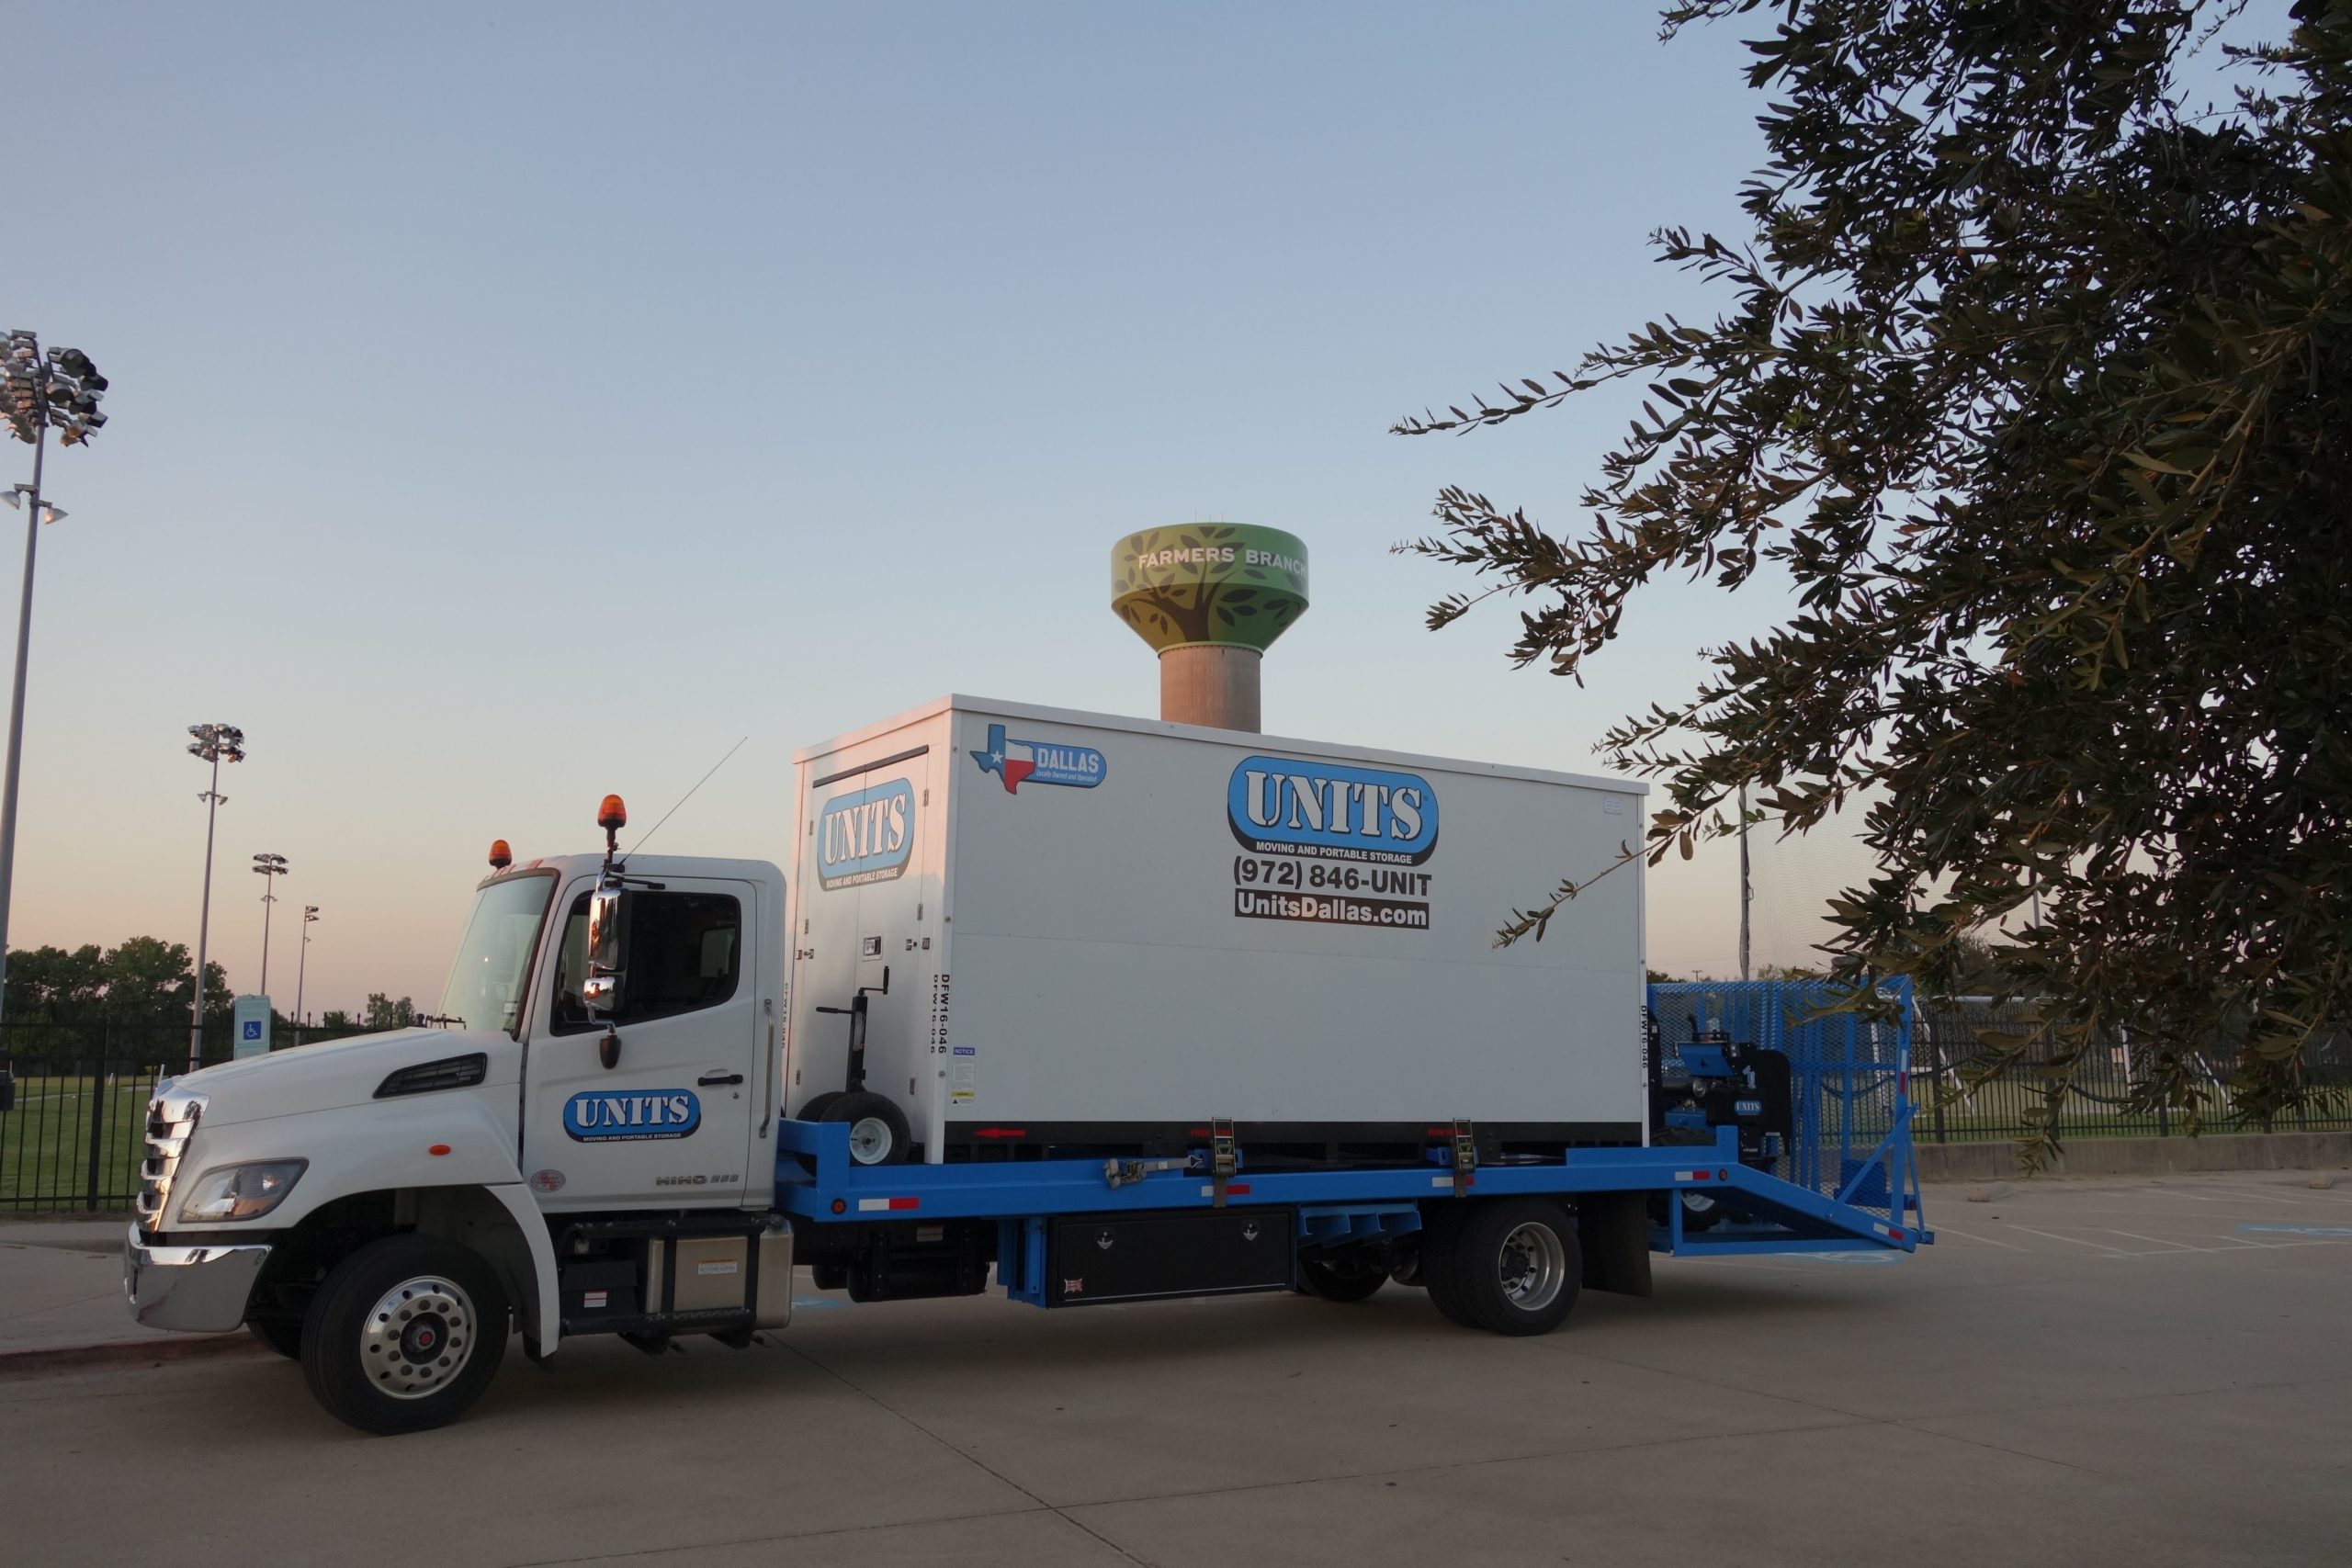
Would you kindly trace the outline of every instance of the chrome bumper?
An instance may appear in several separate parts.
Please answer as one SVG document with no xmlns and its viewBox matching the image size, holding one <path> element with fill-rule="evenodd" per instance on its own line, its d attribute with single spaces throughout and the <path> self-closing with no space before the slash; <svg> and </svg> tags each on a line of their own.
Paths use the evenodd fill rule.
<svg viewBox="0 0 2352 1568">
<path fill-rule="evenodd" d="M 192 1332 L 223 1332 L 236 1328 L 243 1320 L 254 1282 L 271 1249 L 268 1244 L 159 1246 L 146 1244 L 135 1224 L 127 1234 L 124 1256 L 125 1290 L 134 1319 L 146 1326 Z"/>
</svg>

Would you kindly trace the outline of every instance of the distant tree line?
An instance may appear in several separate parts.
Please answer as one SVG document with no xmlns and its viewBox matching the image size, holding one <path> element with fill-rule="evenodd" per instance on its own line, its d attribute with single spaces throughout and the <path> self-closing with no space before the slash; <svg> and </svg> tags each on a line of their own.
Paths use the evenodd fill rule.
<svg viewBox="0 0 2352 1568">
<path fill-rule="evenodd" d="M 121 1032 L 126 1046 L 134 1033 L 187 1028 L 194 1003 L 195 962 L 186 944 L 136 935 L 108 949 L 91 942 L 70 950 L 53 945 L 9 952 L 5 987 L 5 1021 L 12 1035 L 29 1029 L 40 1041 L 18 1036 L 17 1044 L 96 1045 Z M 306 1028 L 326 1035 L 409 1027 L 419 1014 L 413 998 L 371 992 L 360 1013 L 330 1009 Z M 205 1029 L 209 1055 L 227 1052 L 233 996 L 223 966 L 208 961 L 205 973 Z M 273 1011 L 273 1043 L 290 1043 L 294 1021 L 283 1011 Z"/>
</svg>

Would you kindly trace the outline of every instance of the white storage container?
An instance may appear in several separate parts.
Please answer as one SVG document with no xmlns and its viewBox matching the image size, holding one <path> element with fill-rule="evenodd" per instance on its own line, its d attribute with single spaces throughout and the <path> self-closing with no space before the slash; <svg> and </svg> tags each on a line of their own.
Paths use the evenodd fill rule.
<svg viewBox="0 0 2352 1568">
<path fill-rule="evenodd" d="M 1155 1149 L 1202 1143 L 1211 1119 L 1234 1121 L 1246 1146 L 1314 1152 L 1421 1142 L 1461 1119 L 1510 1147 L 1643 1141 L 1643 882 L 1638 860 L 1596 883 L 1555 915 L 1544 939 L 1497 949 L 1493 931 L 1566 875 L 1590 876 L 1640 838 L 1643 784 L 951 696 L 798 754 L 786 1106 L 842 1086 L 849 1032 L 852 998 L 867 993 L 866 1087 L 899 1102 L 926 1160 L 1046 1146 Z"/>
</svg>

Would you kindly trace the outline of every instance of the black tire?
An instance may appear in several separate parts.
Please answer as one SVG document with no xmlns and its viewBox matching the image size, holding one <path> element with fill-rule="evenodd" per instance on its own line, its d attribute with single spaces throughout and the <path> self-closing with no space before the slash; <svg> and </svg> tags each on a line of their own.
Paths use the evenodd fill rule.
<svg viewBox="0 0 2352 1568">
<path fill-rule="evenodd" d="M 843 1090 L 827 1090 L 815 1095 L 803 1104 L 796 1114 L 796 1120 L 812 1122 L 824 1122 L 826 1111 L 842 1097 Z"/>
<path fill-rule="evenodd" d="M 1462 1302 L 1452 1259 L 1454 1238 L 1464 1214 L 1458 1201 L 1445 1200 L 1424 1205 L 1420 1246 L 1420 1274 L 1431 1303 L 1446 1319 L 1462 1327 L 1483 1326 Z"/>
<path fill-rule="evenodd" d="M 1470 1212 L 1455 1224 L 1443 1272 L 1454 1304 L 1476 1325 L 1511 1337 L 1549 1333 L 1569 1315 L 1581 1286 L 1581 1252 L 1573 1224 L 1560 1204 L 1541 1197 L 1474 1201 Z M 1433 1277 L 1432 1297 L 1439 1294 Z"/>
<path fill-rule="evenodd" d="M 1299 1289 L 1309 1295 L 1330 1303 L 1356 1303 L 1368 1299 L 1388 1281 L 1387 1270 L 1379 1258 L 1342 1252 L 1334 1254 L 1301 1257 L 1298 1262 Z"/>
<path fill-rule="evenodd" d="M 266 1322 L 248 1320 L 245 1325 L 254 1338 L 278 1355 L 299 1360 L 300 1357 L 301 1327 L 299 1322 Z"/>
<path fill-rule="evenodd" d="M 1389 1278 L 1396 1283 L 1405 1288 L 1427 1288 L 1422 1268 L 1422 1237 L 1419 1231 L 1397 1237 L 1391 1243 L 1388 1264 Z"/>
<path fill-rule="evenodd" d="M 845 1122 L 852 1125 L 852 1160 L 859 1166 L 886 1166 L 904 1163 L 910 1155 L 910 1133 L 904 1112 L 889 1099 L 867 1090 L 844 1094 L 823 1109 L 822 1120 L 829 1122 Z"/>
<path fill-rule="evenodd" d="M 355 1251 L 332 1272 L 310 1308 L 301 1334 L 301 1361 L 311 1393 L 331 1415 L 366 1432 L 387 1435 L 430 1429 L 456 1419 L 478 1398 L 496 1373 L 511 1332 L 507 1295 L 496 1271 L 476 1252 L 440 1236 L 408 1235 L 379 1239 Z"/>
</svg>

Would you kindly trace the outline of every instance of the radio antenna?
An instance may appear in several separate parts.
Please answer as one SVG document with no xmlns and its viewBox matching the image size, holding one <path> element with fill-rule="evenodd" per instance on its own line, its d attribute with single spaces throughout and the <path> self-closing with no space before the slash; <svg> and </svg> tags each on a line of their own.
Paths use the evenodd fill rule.
<svg viewBox="0 0 2352 1568">
<path fill-rule="evenodd" d="M 740 739 L 673 807 L 648 830 L 627 853 L 632 857 L 708 780 L 748 741 L 748 735 Z"/>
</svg>

